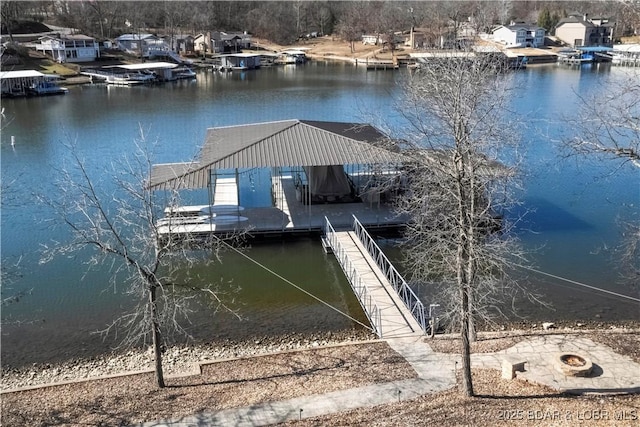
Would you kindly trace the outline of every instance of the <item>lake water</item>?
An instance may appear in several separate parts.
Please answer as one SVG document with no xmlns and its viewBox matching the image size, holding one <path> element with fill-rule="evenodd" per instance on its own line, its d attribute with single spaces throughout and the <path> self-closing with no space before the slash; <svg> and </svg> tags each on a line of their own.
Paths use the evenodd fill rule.
<svg viewBox="0 0 640 427">
<path fill-rule="evenodd" d="M 190 160 L 203 142 L 208 127 L 288 119 L 375 122 L 384 115 L 386 122 L 401 126 L 401 120 L 391 107 L 400 92 L 396 83 L 405 72 L 369 72 L 344 64 L 314 62 L 301 66 L 272 67 L 250 72 L 225 74 L 200 72 L 197 79 L 149 87 L 115 87 L 99 85 L 72 87 L 67 96 L 3 100 L 4 115 L 2 133 L 2 240 L 3 296 L 22 295 L 19 301 L 2 306 L 2 355 L 4 363 L 17 364 L 94 354 L 112 346 L 115 341 L 95 335 L 131 303 L 109 284 L 107 271 L 86 269 L 83 254 L 40 265 L 39 245 L 64 238 L 65 232 L 46 221 L 53 214 L 34 202 L 33 194 L 50 192 L 53 171 L 66 157 L 65 142 L 74 141 L 98 179 L 107 166 L 131 150 L 140 126 L 158 143 L 154 159 L 158 163 Z M 638 170 L 630 167 L 615 170 L 615 163 L 560 159 L 552 141 L 562 129 L 561 114 L 576 110 L 576 94 L 595 89 L 604 78 L 615 77 L 624 70 L 602 66 L 567 68 L 553 66 L 531 67 L 515 75 L 519 85 L 513 106 L 530 123 L 523 131 L 524 175 L 522 196 L 523 208 L 530 212 L 518 234 L 540 270 L 637 297 L 638 290 L 619 282 L 619 270 L 611 250 L 620 242 L 617 219 L 638 216 Z M 349 329 L 358 325 L 236 255 L 225 254 L 224 263 L 202 273 L 219 278 L 222 288 L 237 289 L 234 306 L 244 320 L 222 313 L 199 313 L 190 329 L 200 339 L 225 339 L 300 332 Z M 320 242 L 310 238 L 291 242 L 275 242 L 250 248 L 247 253 L 291 281 L 362 322 L 365 318 L 334 258 L 323 254 Z M 556 310 L 524 306 L 521 313 L 533 320 L 638 320 L 638 304 L 532 273 L 521 279 L 531 288 L 541 290 Z M 257 174 L 244 184 L 249 196 L 243 203 L 262 203 L 258 192 L 250 192 L 265 179 Z"/>
</svg>

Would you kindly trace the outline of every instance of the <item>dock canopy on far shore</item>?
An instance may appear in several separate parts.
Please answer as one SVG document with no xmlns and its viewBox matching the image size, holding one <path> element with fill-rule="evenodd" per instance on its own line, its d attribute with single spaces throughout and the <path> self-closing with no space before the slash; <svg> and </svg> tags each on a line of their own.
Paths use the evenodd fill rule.
<svg viewBox="0 0 640 427">
<path fill-rule="evenodd" d="M 382 147 L 388 137 L 373 126 L 365 124 L 302 120 L 289 120 L 213 128 L 208 129 L 206 138 L 198 160 L 193 162 L 153 165 L 149 183 L 150 190 L 187 189 L 196 189 L 208 186 L 212 170 L 281 167 L 306 167 L 356 164 L 397 165 L 401 164 L 401 155 Z"/>
</svg>

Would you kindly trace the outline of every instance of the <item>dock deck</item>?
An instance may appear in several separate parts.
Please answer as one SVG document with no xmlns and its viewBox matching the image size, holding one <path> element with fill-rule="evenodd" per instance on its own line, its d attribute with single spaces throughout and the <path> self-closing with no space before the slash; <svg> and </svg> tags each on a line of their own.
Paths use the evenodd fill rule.
<svg viewBox="0 0 640 427">
<path fill-rule="evenodd" d="M 272 190 L 274 205 L 270 207 L 239 207 L 237 214 L 240 215 L 238 222 L 226 217 L 233 206 L 238 206 L 238 193 L 235 178 L 221 178 L 216 181 L 213 210 L 218 205 L 231 208 L 225 214 L 224 220 L 218 223 L 209 221 L 201 224 L 181 224 L 163 225 L 158 234 L 179 233 L 194 233 L 198 234 L 213 233 L 225 234 L 235 231 L 247 231 L 256 236 L 280 236 L 289 234 L 320 233 L 323 229 L 326 216 L 337 229 L 351 228 L 353 215 L 357 216 L 364 226 L 372 228 L 393 228 L 402 226 L 406 221 L 395 213 L 392 207 L 382 203 L 372 202 L 313 204 L 303 204 L 297 197 L 293 177 L 289 176 L 273 176 L 272 181 Z M 187 212 L 192 206 L 173 208 L 176 212 Z M 194 211 L 203 211 L 207 205 L 192 207 Z"/>
</svg>

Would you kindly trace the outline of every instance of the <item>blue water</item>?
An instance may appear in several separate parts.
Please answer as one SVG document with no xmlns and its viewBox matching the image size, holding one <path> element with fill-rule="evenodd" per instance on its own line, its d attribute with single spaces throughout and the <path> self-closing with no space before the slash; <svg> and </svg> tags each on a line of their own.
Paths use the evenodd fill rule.
<svg viewBox="0 0 640 427">
<path fill-rule="evenodd" d="M 143 128 L 147 141 L 154 142 L 155 163 L 187 161 L 195 157 L 209 127 L 297 118 L 301 119 L 383 123 L 398 131 L 404 124 L 394 108 L 402 92 L 397 84 L 404 72 L 367 72 L 348 65 L 317 62 L 301 66 L 276 67 L 242 73 L 223 74 L 203 72 L 195 80 L 150 87 L 110 87 L 102 85 L 73 86 L 66 96 L 5 100 L 1 103 L 5 110 L 1 134 L 3 295 L 23 295 L 19 302 L 3 306 L 3 360 L 16 363 L 102 351 L 115 343 L 94 335 L 131 304 L 118 287 L 110 284 L 106 269 L 86 269 L 86 253 L 40 265 L 39 247 L 65 238 L 65 229 L 50 221 L 55 214 L 34 200 L 34 193 L 52 193 L 55 170 L 64 165 L 68 154 L 65 144 L 74 143 L 102 190 L 111 190 L 106 171 L 134 149 L 134 143 Z M 637 289 L 621 283 L 613 249 L 620 243 L 617 218 L 638 218 L 639 171 L 629 166 L 617 168 L 614 161 L 563 159 L 554 143 L 566 128 L 563 116 L 574 112 L 578 93 L 602 89 L 598 83 L 622 77 L 622 70 L 606 67 L 561 68 L 554 65 L 529 68 L 514 75 L 518 85 L 513 97 L 513 108 L 523 117 L 521 153 L 524 157 L 521 197 L 523 205 L 509 214 L 515 217 L 525 214 L 516 231 L 524 246 L 531 251 L 532 261 L 539 269 L 597 286 L 637 296 Z M 197 320 L 193 334 L 208 339 L 313 330 L 340 330 L 355 324 L 238 257 L 227 255 L 222 264 L 205 273 L 243 288 L 235 299 L 245 319 L 241 323 L 223 313 Z M 319 243 L 311 239 L 294 243 L 252 246 L 248 253 L 359 319 L 364 317 L 335 261 L 323 254 Z M 555 312 L 527 305 L 522 312 L 534 319 L 593 319 L 596 313 L 604 320 L 638 319 L 638 305 L 533 274 L 521 279 L 546 294 L 555 306 Z M 268 172 L 256 170 L 241 174 L 241 205 L 268 206 L 271 195 L 258 190 L 269 185 Z M 186 196 L 195 203 L 207 203 L 201 191 Z M 14 135 L 15 148 L 9 143 Z"/>
</svg>

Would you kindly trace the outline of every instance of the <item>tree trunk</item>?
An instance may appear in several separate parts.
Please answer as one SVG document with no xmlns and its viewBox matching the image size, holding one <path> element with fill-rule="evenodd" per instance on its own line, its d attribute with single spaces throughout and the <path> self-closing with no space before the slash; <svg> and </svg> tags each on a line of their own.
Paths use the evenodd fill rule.
<svg viewBox="0 0 640 427">
<path fill-rule="evenodd" d="M 461 290 L 462 294 L 462 311 L 461 330 L 462 352 L 461 356 L 462 360 L 462 380 L 463 392 L 466 396 L 470 397 L 474 396 L 473 386 L 471 372 L 471 357 L 469 334 L 470 309 L 469 306 L 469 290 L 467 285 L 464 285 Z"/>
<path fill-rule="evenodd" d="M 477 338 L 477 334 L 475 318 L 474 312 L 475 310 L 475 304 L 473 300 L 473 294 L 471 293 L 468 295 L 469 299 L 469 321 L 468 328 L 469 334 L 468 338 L 470 343 L 476 342 Z"/>
<path fill-rule="evenodd" d="M 155 371 L 158 388 L 164 388 L 165 386 L 162 363 L 162 339 L 157 318 L 156 290 L 156 286 L 151 286 L 149 292 L 149 301 L 151 312 L 152 334 L 152 338 L 154 353 Z"/>
<path fill-rule="evenodd" d="M 462 377 L 463 393 L 469 397 L 474 396 L 471 372 L 470 347 L 470 342 L 469 338 L 471 323 L 472 308 L 471 303 L 471 277 L 473 272 L 468 270 L 471 266 L 470 240 L 472 237 L 469 233 L 469 217 L 468 207 L 466 203 L 468 199 L 467 188 L 465 185 L 465 161 L 464 154 L 460 154 L 459 146 L 455 161 L 455 166 L 457 186 L 458 208 L 457 214 L 460 227 L 459 232 L 457 246 L 457 280 L 460 291 L 461 304 L 460 311 L 461 318 L 462 364 Z M 463 140 L 459 136 L 458 141 Z"/>
</svg>

